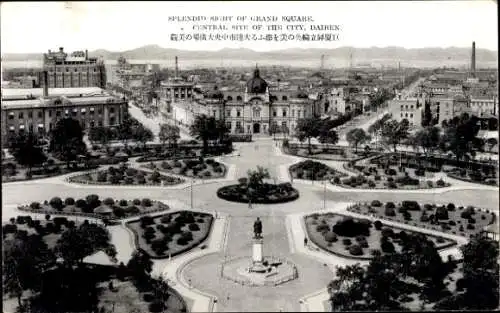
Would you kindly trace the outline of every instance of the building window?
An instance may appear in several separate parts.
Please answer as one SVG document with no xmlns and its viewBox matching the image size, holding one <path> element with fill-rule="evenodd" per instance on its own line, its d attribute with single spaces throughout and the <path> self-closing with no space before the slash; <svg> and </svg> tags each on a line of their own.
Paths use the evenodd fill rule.
<svg viewBox="0 0 500 313">
<path fill-rule="evenodd" d="M 77 116 L 77 112 L 78 114 L 77 109 L 73 109 L 72 112 L 72 116 Z"/>
<path fill-rule="evenodd" d="M 287 96 L 282 96 L 282 101 L 286 101 L 287 100 Z"/>
<path fill-rule="evenodd" d="M 110 117 L 110 125 L 114 125 L 115 123 L 115 117 Z"/>
<path fill-rule="evenodd" d="M 9 114 L 9 120 L 13 120 L 14 118 L 14 114 L 15 113 L 11 112 Z"/>
<path fill-rule="evenodd" d="M 287 128 L 287 123 L 288 122 L 284 121 L 283 120 L 282 125 L 283 128 Z"/>
<path fill-rule="evenodd" d="M 399 114 L 401 115 L 402 118 L 404 114 L 403 113 Z"/>
<path fill-rule="evenodd" d="M 242 101 L 242 97 L 241 96 L 237 96 L 236 99 L 238 101 Z"/>
<path fill-rule="evenodd" d="M 295 110 L 292 110 L 291 112 L 291 116 L 294 117 L 295 117 Z"/>
<path fill-rule="evenodd" d="M 62 116 L 61 115 L 61 111 L 57 110 L 56 113 L 56 117 Z"/>
<path fill-rule="evenodd" d="M 115 113 L 115 108 L 114 107 L 110 107 L 109 109 L 109 113 L 111 113 L 111 114 Z"/>
<path fill-rule="evenodd" d="M 43 117 L 43 113 L 44 112 L 40 111 L 38 113 L 38 118 L 42 118 Z"/>
<path fill-rule="evenodd" d="M 101 127 L 103 126 L 103 122 L 102 121 L 98 121 L 98 126 Z"/>
<path fill-rule="evenodd" d="M 227 101 L 232 101 L 233 100 L 232 96 L 228 96 L 227 99 Z"/>
<path fill-rule="evenodd" d="M 30 111 L 28 113 L 28 118 L 31 119 L 33 118 L 33 113 L 34 112 Z"/>
<path fill-rule="evenodd" d="M 236 123 L 236 129 L 241 129 L 241 123 L 242 122 L 238 121 Z"/>
<path fill-rule="evenodd" d="M 410 118 L 413 118 L 413 114 L 411 112 L 410 114 Z"/>
<path fill-rule="evenodd" d="M 285 117 L 287 116 L 287 111 L 284 109 L 282 112 L 282 116 Z"/>
<path fill-rule="evenodd" d="M 405 109 L 404 108 L 403 104 L 402 106 L 401 104 L 401 110 Z"/>
<path fill-rule="evenodd" d="M 408 116 L 408 113 L 405 113 L 405 118 L 409 117 Z"/>
<path fill-rule="evenodd" d="M 226 122 L 226 126 L 230 131 L 232 127 L 232 123 L 230 122 Z"/>
<path fill-rule="evenodd" d="M 241 115 L 241 111 L 239 110 L 237 110 L 237 117 L 240 117 Z"/>
<path fill-rule="evenodd" d="M 413 109 L 415 107 L 412 105 L 411 104 L 410 109 Z"/>
<path fill-rule="evenodd" d="M 277 110 L 273 110 L 273 117 L 277 117 Z"/>
<path fill-rule="evenodd" d="M 94 108 L 91 107 L 89 110 L 89 114 L 92 115 L 94 115 Z"/>
<path fill-rule="evenodd" d="M 100 108 L 102 107 L 98 108 L 98 114 L 102 114 L 102 108 Z"/>
<path fill-rule="evenodd" d="M 231 117 L 231 110 L 229 109 L 227 110 L 226 111 L 226 115 L 227 117 Z"/>
<path fill-rule="evenodd" d="M 19 112 L 18 117 L 19 119 L 23 119 L 23 115 L 24 117 L 23 112 Z"/>
<path fill-rule="evenodd" d="M 33 132 L 33 125 L 31 124 L 29 124 L 29 132 Z"/>
</svg>

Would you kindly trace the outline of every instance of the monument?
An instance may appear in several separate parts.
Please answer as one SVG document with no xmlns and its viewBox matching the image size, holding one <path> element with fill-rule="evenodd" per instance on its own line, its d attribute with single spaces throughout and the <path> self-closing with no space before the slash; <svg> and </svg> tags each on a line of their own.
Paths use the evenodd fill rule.
<svg viewBox="0 0 500 313">
<path fill-rule="evenodd" d="M 233 259 L 224 262 L 221 267 L 221 276 L 234 282 L 248 286 L 274 286 L 285 283 L 298 277 L 296 266 L 291 262 L 285 259 L 276 257 L 271 255 L 264 256 L 263 249 L 264 238 L 262 234 L 262 222 L 258 216 L 253 225 L 253 235 L 251 239 L 252 247 L 252 256 L 237 257 Z"/>
<path fill-rule="evenodd" d="M 263 246 L 262 227 L 262 223 L 258 216 L 253 226 L 254 232 L 253 242 L 252 257 L 252 265 L 250 268 L 250 272 L 264 272 L 268 269 L 263 263 Z"/>
</svg>

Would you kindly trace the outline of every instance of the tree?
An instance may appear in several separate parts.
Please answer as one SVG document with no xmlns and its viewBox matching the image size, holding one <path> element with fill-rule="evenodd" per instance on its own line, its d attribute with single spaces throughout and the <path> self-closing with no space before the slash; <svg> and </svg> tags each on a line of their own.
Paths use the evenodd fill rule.
<svg viewBox="0 0 500 313">
<path fill-rule="evenodd" d="M 371 139 L 369 135 L 361 128 L 357 128 L 350 130 L 346 135 L 346 139 L 349 143 L 355 147 L 355 151 L 357 152 L 357 148 L 359 144 L 363 144 Z"/>
<path fill-rule="evenodd" d="M 82 224 L 79 228 L 75 228 L 66 230 L 58 241 L 55 250 L 58 255 L 63 258 L 65 263 L 70 267 L 76 264 L 81 264 L 84 258 L 98 250 L 104 250 L 110 257 L 114 258 L 116 254 L 115 246 L 110 243 L 111 238 L 109 232 L 102 226 L 94 224 Z"/>
<path fill-rule="evenodd" d="M 49 150 L 58 156 L 58 157 L 67 162 L 68 169 L 71 161 L 75 161 L 79 155 L 86 154 L 86 146 L 83 140 L 83 131 L 78 121 L 70 118 L 63 118 L 57 122 L 51 133 L 51 140 Z"/>
<path fill-rule="evenodd" d="M 421 147 L 425 155 L 428 156 L 428 153 L 431 153 L 437 149 L 441 140 L 441 132 L 439 128 L 435 126 L 429 126 L 431 127 L 426 127 L 418 131 L 415 135 L 412 141 L 419 147 Z"/>
<path fill-rule="evenodd" d="M 230 129 L 227 127 L 226 123 L 222 120 L 217 120 L 216 123 L 216 135 L 218 139 L 219 143 L 222 143 L 226 137 L 227 134 L 230 133 Z"/>
<path fill-rule="evenodd" d="M 19 142 L 14 150 L 13 154 L 17 162 L 22 165 L 28 167 L 28 175 L 30 175 L 32 167 L 36 165 L 41 165 L 47 160 L 47 156 L 43 153 L 42 149 L 36 146 L 37 140 L 35 136 L 30 132 L 27 137 L 23 137 L 25 142 Z"/>
<path fill-rule="evenodd" d="M 431 106 L 430 101 L 426 100 L 424 106 L 424 110 L 422 113 L 422 120 L 421 125 L 425 127 L 427 126 L 431 126 L 433 118 L 432 113 L 430 107 Z"/>
<path fill-rule="evenodd" d="M 320 128 L 318 139 L 321 143 L 334 145 L 338 142 L 339 138 L 337 132 L 333 129 L 329 127 L 331 123 L 327 122 L 323 122 Z"/>
<path fill-rule="evenodd" d="M 55 261 L 54 255 L 40 236 L 35 235 L 31 235 L 25 238 L 16 238 L 4 241 L 3 258 L 3 281 L 4 293 L 11 293 L 17 297 L 19 306 L 21 306 L 21 297 L 24 290 L 29 289 L 33 291 L 39 291 L 41 279 L 43 269 Z"/>
<path fill-rule="evenodd" d="M 193 123 L 190 127 L 190 135 L 202 141 L 203 143 L 203 154 L 206 154 L 208 150 L 208 141 L 215 139 L 218 137 L 217 123 L 214 117 L 209 117 L 203 114 L 204 115 L 197 115 Z"/>
<path fill-rule="evenodd" d="M 177 146 L 177 142 L 180 138 L 180 130 L 178 126 L 171 125 L 167 124 L 163 124 L 160 126 L 159 139 L 161 140 L 162 144 L 165 144 L 165 142 L 169 142 L 172 147 L 176 148 Z"/>
<path fill-rule="evenodd" d="M 306 118 L 298 120 L 296 128 L 296 135 L 298 139 L 302 142 L 306 139 L 308 140 L 308 153 L 310 154 L 312 153 L 311 148 L 311 138 L 318 137 L 320 134 L 320 129 L 321 121 L 317 118 Z"/>
<path fill-rule="evenodd" d="M 143 144 L 143 148 L 145 148 L 148 141 L 150 141 L 154 139 L 154 135 L 150 129 L 145 127 L 141 124 L 140 124 L 133 129 L 132 133 L 135 140 L 142 143 Z"/>
<path fill-rule="evenodd" d="M 441 149 L 445 151 L 445 152 L 451 150 L 454 154 L 458 162 L 462 158 L 469 152 L 472 150 L 472 143 L 476 138 L 480 128 L 477 117 L 474 116 L 470 117 L 465 113 L 459 117 L 455 117 L 446 123 L 445 131 L 440 144 Z"/>
<path fill-rule="evenodd" d="M 281 128 L 281 130 L 285 137 L 288 135 L 289 135 L 290 130 L 289 129 L 287 125 L 282 125 Z"/>
<path fill-rule="evenodd" d="M 382 127 L 382 132 L 381 134 L 386 143 L 393 145 L 394 151 L 395 153 L 397 150 L 397 145 L 404 139 L 408 138 L 409 123 L 407 119 L 403 119 L 402 121 L 398 122 L 395 120 L 390 120 L 385 123 Z"/>
<path fill-rule="evenodd" d="M 136 280 L 140 280 L 144 278 L 149 276 L 152 271 L 153 263 L 151 259 L 148 254 L 141 250 L 136 250 L 127 264 L 127 268 L 131 274 Z"/>
<path fill-rule="evenodd" d="M 109 142 L 113 137 L 113 133 L 111 129 L 107 127 L 99 126 L 97 127 L 92 127 L 89 131 L 89 139 L 92 141 L 96 141 L 98 142 L 105 147 L 106 147 Z"/>
<path fill-rule="evenodd" d="M 248 178 L 248 186 L 252 188 L 257 188 L 261 185 L 263 184 L 263 180 L 267 178 L 270 178 L 270 173 L 269 175 L 268 169 L 266 169 L 258 165 L 257 170 L 252 171 L 248 170 L 247 174 Z"/>
</svg>

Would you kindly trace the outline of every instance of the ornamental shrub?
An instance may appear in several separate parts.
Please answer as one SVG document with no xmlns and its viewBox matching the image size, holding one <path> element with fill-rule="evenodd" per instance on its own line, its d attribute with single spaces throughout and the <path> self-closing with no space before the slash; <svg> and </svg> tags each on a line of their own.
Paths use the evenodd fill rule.
<svg viewBox="0 0 500 313">
<path fill-rule="evenodd" d="M 331 232 L 330 230 L 328 233 L 327 231 L 324 235 L 325 240 L 330 243 L 332 242 L 336 242 L 338 239 L 335 233 Z"/>
<path fill-rule="evenodd" d="M 124 199 L 123 199 L 119 201 L 119 205 L 122 206 L 127 206 L 128 205 L 128 201 Z"/>
<path fill-rule="evenodd" d="M 395 251 L 395 247 L 393 243 L 389 241 L 385 241 L 381 243 L 381 248 L 384 253 L 394 253 Z"/>
<path fill-rule="evenodd" d="M 382 205 L 382 203 L 378 200 L 374 200 L 371 202 L 371 206 L 376 207 L 381 207 Z"/>
<path fill-rule="evenodd" d="M 75 202 L 74 198 L 69 197 L 65 199 L 65 205 L 74 205 L 75 203 Z"/>
<path fill-rule="evenodd" d="M 133 202 L 133 204 L 137 206 L 140 205 L 141 205 L 141 200 L 139 199 L 134 199 Z"/>
<path fill-rule="evenodd" d="M 108 197 L 109 198 L 105 198 L 103 201 L 103 204 L 110 206 L 114 205 L 115 203 L 115 202 L 112 198 Z"/>
<path fill-rule="evenodd" d="M 53 197 L 49 202 L 49 203 L 54 209 L 58 210 L 62 210 L 62 209 L 64 206 L 62 199 L 58 197 Z"/>
<path fill-rule="evenodd" d="M 30 208 L 34 210 L 39 210 L 40 208 L 40 203 L 38 202 L 33 202 L 30 204 Z"/>
<path fill-rule="evenodd" d="M 152 203 L 150 199 L 148 198 L 144 198 L 143 200 L 142 198 L 141 204 L 142 206 L 147 207 L 151 207 L 152 205 Z"/>
<path fill-rule="evenodd" d="M 346 238 L 342 240 L 343 245 L 348 246 L 349 246 L 353 243 L 352 242 L 349 238 Z"/>
<path fill-rule="evenodd" d="M 191 231 L 199 231 L 200 229 L 199 225 L 195 223 L 191 223 L 190 225 L 189 223 L 188 229 Z"/>
</svg>

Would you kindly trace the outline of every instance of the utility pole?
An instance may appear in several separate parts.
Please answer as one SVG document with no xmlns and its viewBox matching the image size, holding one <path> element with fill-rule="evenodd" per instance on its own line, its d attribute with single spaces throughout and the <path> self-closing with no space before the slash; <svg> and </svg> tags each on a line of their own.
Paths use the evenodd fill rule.
<svg viewBox="0 0 500 313">
<path fill-rule="evenodd" d="M 193 208 L 193 179 L 191 180 L 190 191 L 190 201 L 191 199 L 190 204 L 192 210 Z"/>
</svg>

